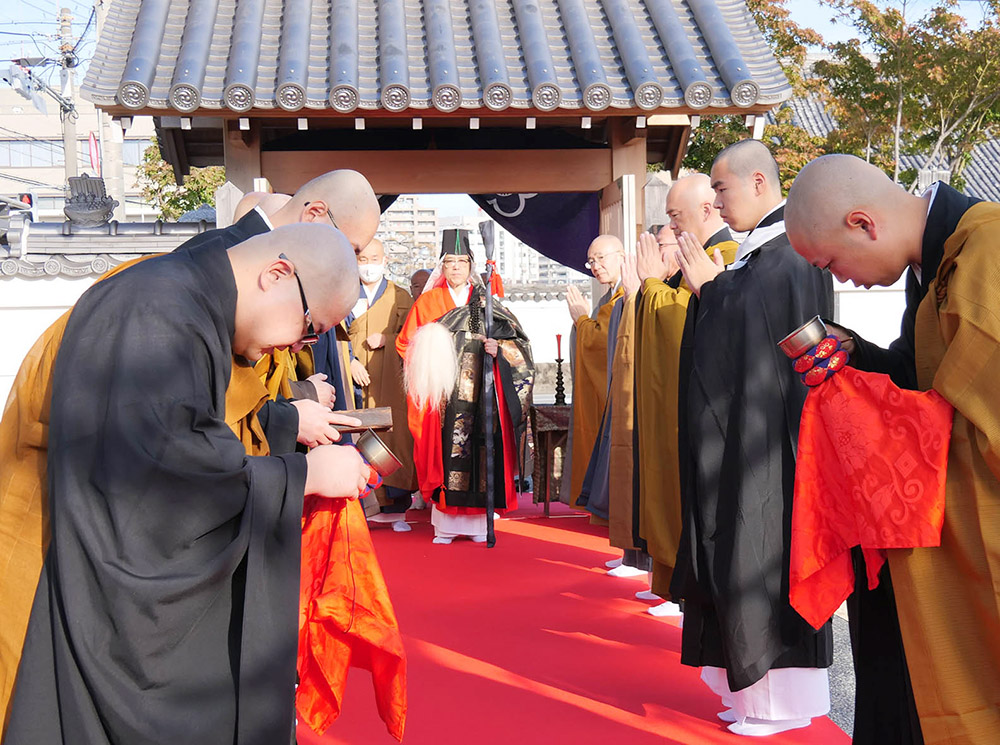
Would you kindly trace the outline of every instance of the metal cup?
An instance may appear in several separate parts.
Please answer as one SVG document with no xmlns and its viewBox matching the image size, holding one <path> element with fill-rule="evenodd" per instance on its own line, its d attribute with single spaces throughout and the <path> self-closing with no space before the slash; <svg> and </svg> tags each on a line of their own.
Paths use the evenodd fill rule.
<svg viewBox="0 0 1000 745">
<path fill-rule="evenodd" d="M 403 466 L 398 459 L 372 429 L 368 429 L 358 437 L 355 446 L 362 456 L 375 470 L 382 478 L 387 477 Z"/>
<path fill-rule="evenodd" d="M 789 358 L 795 359 L 806 353 L 828 335 L 827 329 L 820 316 L 817 315 L 792 332 L 780 341 L 778 345 Z"/>
</svg>

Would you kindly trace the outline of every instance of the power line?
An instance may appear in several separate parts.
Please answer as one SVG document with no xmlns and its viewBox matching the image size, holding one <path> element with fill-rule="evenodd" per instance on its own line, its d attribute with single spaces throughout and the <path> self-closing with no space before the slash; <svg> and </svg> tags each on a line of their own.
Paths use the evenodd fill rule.
<svg viewBox="0 0 1000 745">
<path fill-rule="evenodd" d="M 90 16 L 84 29 L 73 48 L 72 52 L 75 53 L 89 30 L 92 23 L 95 17 L 96 11 L 96 7 L 91 9 Z"/>
</svg>

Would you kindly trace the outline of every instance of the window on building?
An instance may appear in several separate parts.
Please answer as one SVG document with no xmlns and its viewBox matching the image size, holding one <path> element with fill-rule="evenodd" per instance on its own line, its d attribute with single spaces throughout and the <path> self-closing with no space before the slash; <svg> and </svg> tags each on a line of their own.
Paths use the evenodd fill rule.
<svg viewBox="0 0 1000 745">
<path fill-rule="evenodd" d="M 61 140 L 0 140 L 0 167 L 46 167 L 59 166 L 63 164 L 63 146 Z"/>
</svg>

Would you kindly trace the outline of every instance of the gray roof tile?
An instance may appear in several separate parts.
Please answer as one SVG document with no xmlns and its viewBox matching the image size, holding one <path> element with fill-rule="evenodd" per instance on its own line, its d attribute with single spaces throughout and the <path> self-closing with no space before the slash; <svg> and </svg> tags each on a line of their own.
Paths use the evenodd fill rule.
<svg viewBox="0 0 1000 745">
<path fill-rule="evenodd" d="M 110 0 L 109 15 L 81 91 L 97 105 L 178 110 L 331 109 L 341 113 L 386 109 L 396 111 L 527 108 L 601 111 L 606 108 L 685 108 L 770 106 L 790 96 L 788 84 L 741 0 L 283 0 Z"/>
</svg>

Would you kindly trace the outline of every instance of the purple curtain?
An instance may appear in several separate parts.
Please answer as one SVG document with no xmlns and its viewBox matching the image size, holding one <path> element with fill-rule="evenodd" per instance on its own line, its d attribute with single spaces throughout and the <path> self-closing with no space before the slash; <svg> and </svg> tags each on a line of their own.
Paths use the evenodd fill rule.
<svg viewBox="0 0 1000 745">
<path fill-rule="evenodd" d="M 573 269 L 586 273 L 585 262 L 589 245 L 599 232 L 600 198 L 598 193 L 491 194 L 470 195 L 476 204 L 511 234 L 543 255 Z"/>
</svg>

